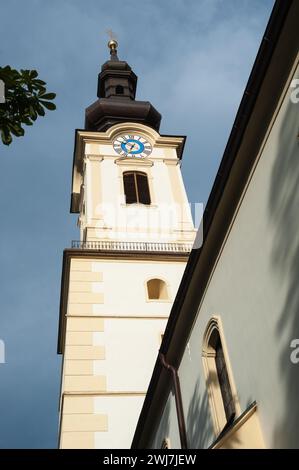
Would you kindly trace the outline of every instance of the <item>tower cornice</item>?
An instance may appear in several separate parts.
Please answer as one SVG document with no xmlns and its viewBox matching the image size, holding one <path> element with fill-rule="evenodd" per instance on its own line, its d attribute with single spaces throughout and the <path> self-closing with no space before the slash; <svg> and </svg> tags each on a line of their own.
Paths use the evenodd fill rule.
<svg viewBox="0 0 299 470">
<path fill-rule="evenodd" d="M 171 159 L 175 162 L 182 158 L 183 151 L 186 139 L 186 136 L 161 135 L 151 127 L 138 123 L 127 122 L 114 125 L 105 131 L 101 132 L 97 132 L 78 129 L 75 132 L 75 144 L 73 162 L 72 187 L 71 207 L 70 210 L 71 213 L 77 213 L 79 206 L 79 197 L 82 180 L 83 166 L 84 160 L 87 155 L 96 157 L 103 156 L 101 152 L 100 146 L 112 145 L 113 141 L 118 135 L 126 133 L 139 133 L 149 140 L 152 146 L 157 149 L 162 148 L 171 148 L 175 150 L 177 158 L 172 159 L 168 158 L 168 163 Z"/>
</svg>

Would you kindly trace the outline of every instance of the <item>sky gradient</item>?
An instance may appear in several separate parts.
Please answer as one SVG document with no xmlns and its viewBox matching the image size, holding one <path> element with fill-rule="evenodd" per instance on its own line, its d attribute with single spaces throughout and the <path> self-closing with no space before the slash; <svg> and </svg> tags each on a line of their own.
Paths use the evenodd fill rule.
<svg viewBox="0 0 299 470">
<path fill-rule="evenodd" d="M 161 133 L 187 135 L 182 171 L 190 202 L 206 202 L 245 86 L 274 2 L 270 0 L 117 0 L 110 2 L 99 0 L 11 0 L 1 6 L 0 52 L 2 65 L 10 65 L 15 68 L 37 69 L 49 90 L 57 93 L 57 110 L 48 113 L 31 127 L 25 128 L 25 136 L 14 140 L 11 147 L 0 147 L 2 169 L 0 269 L 1 291 L 0 314 L 0 338 L 5 342 L 6 364 L 0 364 L 0 448 L 57 448 L 58 410 L 61 358 L 56 354 L 62 253 L 79 235 L 76 226 L 76 216 L 69 213 L 74 129 L 84 127 L 84 109 L 96 99 L 97 77 L 101 64 L 109 58 L 105 30 L 112 28 L 119 40 L 119 58 L 128 62 L 138 76 L 137 99 L 150 101 L 162 115 Z"/>
</svg>

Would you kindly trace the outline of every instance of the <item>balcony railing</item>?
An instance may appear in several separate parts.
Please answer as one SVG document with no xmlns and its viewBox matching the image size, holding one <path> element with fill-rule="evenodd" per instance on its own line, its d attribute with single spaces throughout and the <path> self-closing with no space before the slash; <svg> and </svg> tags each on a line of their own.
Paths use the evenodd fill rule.
<svg viewBox="0 0 299 470">
<path fill-rule="evenodd" d="M 144 242 L 122 241 L 78 241 L 72 240 L 72 248 L 77 249 L 82 249 L 104 251 L 125 251 L 148 252 L 161 252 L 184 253 L 189 253 L 192 249 L 193 244 L 189 243 L 174 243 L 152 242 Z"/>
</svg>

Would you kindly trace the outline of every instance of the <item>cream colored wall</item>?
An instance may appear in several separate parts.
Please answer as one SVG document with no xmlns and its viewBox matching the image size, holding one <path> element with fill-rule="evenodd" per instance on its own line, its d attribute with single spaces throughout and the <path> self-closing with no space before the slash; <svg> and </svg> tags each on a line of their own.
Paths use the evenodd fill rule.
<svg viewBox="0 0 299 470">
<path fill-rule="evenodd" d="M 161 342 L 161 335 L 164 331 L 173 300 L 185 266 L 185 261 L 172 261 L 102 259 L 98 257 L 71 259 L 68 301 L 61 395 L 61 432 L 60 447 L 114 448 L 123 446 L 129 447 Z M 161 278 L 166 282 L 170 297 L 169 301 L 147 301 L 146 280 L 153 278 Z"/>
<path fill-rule="evenodd" d="M 164 332 L 167 319 L 152 318 L 150 319 L 140 318 L 136 319 L 104 318 L 104 332 L 94 332 L 94 345 L 105 345 L 105 360 L 95 360 L 93 363 L 93 371 L 94 375 L 106 376 L 106 389 L 114 392 L 121 391 L 146 392 L 150 377 L 150 373 L 153 369 L 159 347 L 161 343 L 161 336 Z M 127 375 L 131 375 L 129 379 Z"/>
<path fill-rule="evenodd" d="M 150 259 L 124 259 L 116 254 L 114 259 L 100 258 L 100 253 L 95 251 L 94 257 L 71 259 L 61 394 L 60 448 L 129 448 L 160 345 L 170 310 L 186 264 L 185 260 L 169 261 L 162 253 Z M 177 152 L 184 140 L 179 137 L 162 137 L 151 128 L 137 124 L 119 124 L 102 133 L 78 131 L 73 180 L 73 192 L 78 193 L 82 183 L 79 223 L 81 241 L 86 233 L 86 241 L 97 241 L 188 242 L 191 247 L 195 234 L 191 214 L 182 180 Z M 149 140 L 154 150 L 148 159 L 120 159 L 113 149 L 113 141 L 117 135 L 133 131 Z M 123 187 L 123 172 L 129 170 L 144 171 L 148 176 L 151 198 L 151 206 L 138 204 L 126 205 Z M 166 282 L 169 299 L 160 301 L 147 300 L 146 282 L 152 278 L 160 278 Z"/>
<path fill-rule="evenodd" d="M 105 412 L 109 417 L 109 426 L 106 432 L 95 432 L 94 437 L 94 446 L 98 449 L 112 449 L 116 448 L 125 449 L 130 449 L 138 418 L 141 410 L 145 395 L 108 395 L 94 398 L 94 405 L 95 413 L 100 416 Z"/>
<path fill-rule="evenodd" d="M 184 270 L 185 262 L 147 261 L 142 260 L 133 262 L 128 260 L 123 262 L 113 261 L 93 261 L 92 268 L 94 272 L 102 271 L 104 276 L 103 287 L 105 284 L 105 304 L 99 303 L 93 305 L 93 314 L 98 315 L 102 314 L 110 315 L 151 316 L 156 316 L 167 317 L 169 313 Z M 168 285 L 169 296 L 169 301 L 163 301 L 155 302 L 147 300 L 146 291 L 146 280 L 157 277 L 163 279 Z M 94 284 L 92 288 L 94 291 L 98 285 L 100 290 L 99 284 Z"/>
<path fill-rule="evenodd" d="M 161 143 L 155 144 L 159 135 L 151 129 L 139 124 L 121 125 L 113 126 L 113 133 L 111 129 L 105 133 L 94 133 L 90 138 L 86 138 L 83 157 L 85 166 L 84 179 L 84 203 L 86 207 L 86 218 L 81 213 L 79 219 L 82 233 L 87 228 L 87 240 L 115 240 L 181 242 L 193 242 L 195 233 L 191 213 L 181 175 L 180 164 L 176 151 L 178 143 L 174 138 L 161 147 Z M 151 197 L 151 205 L 147 206 L 139 204 L 125 205 L 122 173 L 129 170 L 143 171 L 148 175 Z M 142 135 L 150 141 L 153 147 L 153 151 L 149 158 L 143 160 L 129 158 L 122 160 L 113 148 L 113 139 L 121 133 L 137 133 Z M 107 138 L 108 132 L 112 132 L 111 138 Z M 139 221 L 133 225 L 133 219 Z M 96 144 L 94 135 L 97 136 Z"/>
<path fill-rule="evenodd" d="M 80 395 L 65 395 L 63 401 L 63 411 L 61 440 L 60 447 L 65 448 L 84 449 L 88 448 L 103 449 L 123 448 L 126 449 L 130 448 L 131 443 L 144 398 L 145 394 L 137 394 L 133 395 L 125 394 L 106 394 L 96 396 Z M 124 422 L 124 426 L 120 425 Z"/>
</svg>

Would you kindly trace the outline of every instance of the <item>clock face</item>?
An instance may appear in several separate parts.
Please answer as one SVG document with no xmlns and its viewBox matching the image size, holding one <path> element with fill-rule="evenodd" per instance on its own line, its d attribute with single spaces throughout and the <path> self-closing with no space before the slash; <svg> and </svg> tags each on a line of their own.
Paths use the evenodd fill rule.
<svg viewBox="0 0 299 470">
<path fill-rule="evenodd" d="M 121 155 L 124 156 L 144 158 L 149 156 L 152 151 L 151 144 L 147 140 L 142 137 L 138 135 L 126 134 L 128 135 L 122 135 L 117 137 L 113 144 L 113 147 L 116 152 Z"/>
</svg>

